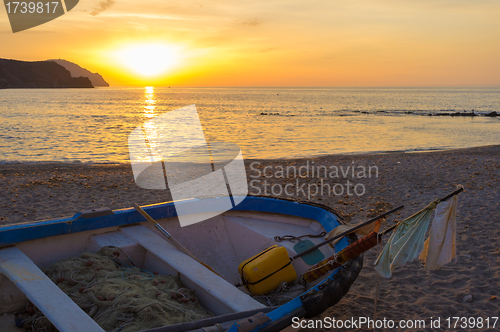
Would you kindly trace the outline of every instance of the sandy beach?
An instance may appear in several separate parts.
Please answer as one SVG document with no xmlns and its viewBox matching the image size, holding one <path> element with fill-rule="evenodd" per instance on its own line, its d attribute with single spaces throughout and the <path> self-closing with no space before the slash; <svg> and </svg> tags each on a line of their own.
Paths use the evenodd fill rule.
<svg viewBox="0 0 500 332">
<path fill-rule="evenodd" d="M 443 330 L 443 322 L 449 317 L 500 317 L 500 196 L 498 184 L 500 180 L 500 145 L 474 148 L 418 153 L 393 153 L 366 155 L 335 155 L 304 159 L 282 160 L 246 160 L 250 194 L 276 196 L 307 200 L 327 205 L 337 211 L 349 222 L 359 222 L 400 205 L 405 205 L 405 209 L 389 218 L 384 227 L 416 212 L 435 199 L 452 192 L 459 183 L 466 189 L 459 197 L 457 247 L 457 260 L 436 271 L 426 271 L 421 262 L 416 261 L 396 270 L 391 279 L 380 279 L 376 318 L 397 320 L 418 319 L 427 320 L 441 318 L 441 329 L 428 328 L 424 330 Z M 0 164 L 0 225 L 29 222 L 73 215 L 79 211 L 105 207 L 116 209 L 130 207 L 134 202 L 143 205 L 171 200 L 168 191 L 141 189 L 135 185 L 130 165 L 44 164 Z M 324 315 L 344 320 L 361 317 L 374 318 L 375 289 L 378 279 L 373 267 L 378 247 L 365 255 L 364 268 L 348 294 L 335 306 L 329 309 Z M 294 175 L 283 171 L 293 165 L 298 172 Z M 472 302 L 463 301 L 466 295 L 472 295 Z"/>
</svg>

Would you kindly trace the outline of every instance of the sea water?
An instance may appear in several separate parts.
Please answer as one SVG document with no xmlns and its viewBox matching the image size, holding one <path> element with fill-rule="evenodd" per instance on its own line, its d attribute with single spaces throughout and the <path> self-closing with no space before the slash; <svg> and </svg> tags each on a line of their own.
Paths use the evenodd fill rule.
<svg viewBox="0 0 500 332">
<path fill-rule="evenodd" d="M 331 154 L 383 152 L 392 151 L 418 151 L 500 144 L 500 118 L 482 116 L 493 111 L 500 112 L 500 88 L 167 88 L 146 87 L 132 88 L 111 88 L 88 89 L 20 89 L 0 90 L 0 163 L 62 161 L 67 162 L 118 163 L 129 162 L 128 136 L 135 128 L 164 113 L 189 105 L 196 105 L 205 137 L 208 142 L 218 141 L 235 143 L 240 147 L 244 158 L 283 158 L 306 157 Z M 451 112 L 468 113 L 474 112 L 480 116 L 468 117 L 428 116 Z M 171 137 L 164 131 L 164 140 L 175 140 L 181 138 Z"/>
</svg>

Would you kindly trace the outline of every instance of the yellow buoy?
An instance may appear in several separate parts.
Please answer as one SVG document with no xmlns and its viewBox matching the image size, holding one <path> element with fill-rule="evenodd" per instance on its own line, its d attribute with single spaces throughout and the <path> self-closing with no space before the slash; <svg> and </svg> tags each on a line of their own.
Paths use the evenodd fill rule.
<svg viewBox="0 0 500 332">
<path fill-rule="evenodd" d="M 278 288 L 282 282 L 292 282 L 298 277 L 289 257 L 286 248 L 275 245 L 244 261 L 239 265 L 238 270 L 243 281 L 243 285 L 254 295 L 259 295 L 266 294 Z"/>
</svg>

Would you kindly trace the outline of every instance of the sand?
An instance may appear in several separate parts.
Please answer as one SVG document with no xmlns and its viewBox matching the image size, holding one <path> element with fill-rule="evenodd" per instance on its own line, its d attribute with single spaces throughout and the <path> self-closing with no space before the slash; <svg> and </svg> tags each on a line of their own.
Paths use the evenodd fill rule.
<svg viewBox="0 0 500 332">
<path fill-rule="evenodd" d="M 274 196 L 291 197 L 283 192 L 279 196 L 279 189 L 287 185 L 292 198 L 325 204 L 338 211 L 347 221 L 358 222 L 397 206 L 404 204 L 406 209 L 386 220 L 388 225 L 423 208 L 435 198 L 442 197 L 454 190 L 461 183 L 466 189 L 459 197 L 457 247 L 457 260 L 436 271 L 426 271 L 421 262 L 416 261 L 397 269 L 391 279 L 380 279 L 376 319 L 422 319 L 427 322 L 425 330 L 443 330 L 447 317 L 500 317 L 500 195 L 499 191 L 500 169 L 500 145 L 475 148 L 418 153 L 393 153 L 369 155 L 334 155 L 314 158 L 286 160 L 246 160 L 251 194 L 264 194 L 264 180 L 268 182 L 268 194 Z M 13 165 L 0 165 L 0 225 L 71 216 L 80 211 L 103 207 L 118 209 L 132 206 L 133 202 L 143 205 L 171 200 L 168 191 L 141 189 L 134 184 L 130 165 L 17 164 Z M 378 279 L 373 267 L 378 248 L 365 255 L 364 267 L 350 291 L 342 300 L 323 315 L 342 320 L 361 317 L 374 318 L 375 289 Z M 324 165 L 331 172 L 323 180 L 323 186 L 327 183 L 332 187 L 338 182 L 336 194 L 348 179 L 351 183 L 351 196 L 345 192 L 341 195 L 324 192 L 313 195 L 316 183 L 321 185 L 321 179 L 312 174 L 312 168 Z M 281 178 L 280 167 L 294 166 L 298 168 L 309 164 L 309 174 L 302 167 L 302 177 Z M 429 328 L 430 317 L 441 318 L 441 329 Z M 348 166 L 355 167 L 355 176 L 351 173 L 341 174 Z M 373 173 L 363 175 L 361 169 L 371 167 Z M 358 195 L 364 187 L 364 194 L 358 196 L 353 192 L 356 183 Z M 472 302 L 463 301 L 466 295 L 472 295 Z M 336 166 L 340 173 L 338 178 L 332 173 Z M 267 166 L 266 174 L 258 174 Z M 379 169 L 375 177 L 374 166 Z"/>
</svg>

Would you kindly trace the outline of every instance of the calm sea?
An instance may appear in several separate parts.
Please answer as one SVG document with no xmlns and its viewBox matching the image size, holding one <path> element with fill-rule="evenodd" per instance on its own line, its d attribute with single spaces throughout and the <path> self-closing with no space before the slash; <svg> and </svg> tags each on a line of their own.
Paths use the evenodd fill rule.
<svg viewBox="0 0 500 332">
<path fill-rule="evenodd" d="M 0 163 L 57 161 L 111 163 L 128 161 L 128 137 L 132 130 L 151 118 L 187 105 L 196 104 L 207 141 L 229 141 L 240 145 L 244 158 L 280 158 L 303 157 L 329 154 L 397 151 L 418 151 L 500 144 L 500 118 L 426 116 L 430 114 L 471 111 L 481 114 L 500 110 L 500 89 L 388 88 L 142 88 L 50 89 L 26 89 L 0 90 Z"/>
</svg>

